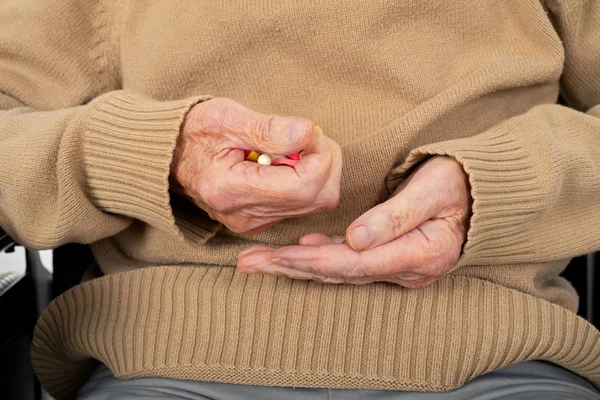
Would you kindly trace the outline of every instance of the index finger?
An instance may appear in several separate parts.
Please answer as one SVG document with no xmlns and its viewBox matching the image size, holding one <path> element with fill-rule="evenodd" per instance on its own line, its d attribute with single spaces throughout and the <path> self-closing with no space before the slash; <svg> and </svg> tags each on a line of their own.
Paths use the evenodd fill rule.
<svg viewBox="0 0 600 400">
<path fill-rule="evenodd" d="M 420 260 L 426 258 L 426 253 L 422 251 L 417 252 L 408 245 L 409 240 L 403 237 L 378 247 L 360 252 L 353 250 L 348 244 L 336 244 L 321 246 L 290 246 L 279 249 L 273 254 L 273 263 L 278 265 L 300 270 L 328 277 L 352 279 L 371 278 L 378 280 L 401 273 L 414 272 L 419 268 Z"/>
</svg>

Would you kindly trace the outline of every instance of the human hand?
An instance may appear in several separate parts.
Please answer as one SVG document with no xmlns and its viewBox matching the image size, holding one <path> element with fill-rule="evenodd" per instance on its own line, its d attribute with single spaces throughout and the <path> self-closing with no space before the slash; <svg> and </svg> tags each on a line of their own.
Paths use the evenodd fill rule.
<svg viewBox="0 0 600 400">
<path fill-rule="evenodd" d="M 460 255 L 462 246 L 465 240 L 471 208 L 471 200 L 468 178 L 461 165 L 454 158 L 436 155 L 421 165 L 401 184 L 387 201 L 371 209 L 354 221 L 346 231 L 346 245 L 343 237 L 330 237 L 316 232 L 300 238 L 300 245 L 283 247 L 277 250 L 263 245 L 253 246 L 239 253 L 237 266 L 240 272 L 282 275 L 297 279 L 308 279 L 330 283 L 345 283 L 362 284 L 377 281 L 386 281 L 413 288 L 426 286 L 450 272 Z"/>
<path fill-rule="evenodd" d="M 340 148 L 334 141 L 324 136 L 321 130 L 308 119 L 260 114 L 230 99 L 216 98 L 196 105 L 188 112 L 182 125 L 171 166 L 171 189 L 183 195 L 207 212 L 211 218 L 219 221 L 235 232 L 249 235 L 259 233 L 284 219 L 332 210 L 338 205 L 342 162 Z M 266 152 L 285 155 L 303 151 L 301 160 L 293 167 L 281 166 L 264 166 L 244 160 L 244 149 L 254 149 Z"/>
</svg>

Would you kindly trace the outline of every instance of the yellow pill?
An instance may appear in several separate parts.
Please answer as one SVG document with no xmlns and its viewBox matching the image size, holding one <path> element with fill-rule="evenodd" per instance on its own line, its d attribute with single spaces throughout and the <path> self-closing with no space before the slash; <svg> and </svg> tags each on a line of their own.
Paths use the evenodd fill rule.
<svg viewBox="0 0 600 400">
<path fill-rule="evenodd" d="M 251 151 L 246 158 L 246 160 L 250 161 L 257 162 L 260 155 L 259 153 L 255 151 Z"/>
</svg>

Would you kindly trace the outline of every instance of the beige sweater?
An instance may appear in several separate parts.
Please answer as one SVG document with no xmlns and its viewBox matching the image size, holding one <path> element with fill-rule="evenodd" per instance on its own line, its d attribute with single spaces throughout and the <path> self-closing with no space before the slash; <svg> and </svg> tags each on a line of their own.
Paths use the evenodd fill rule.
<svg viewBox="0 0 600 400">
<path fill-rule="evenodd" d="M 525 360 L 542 359 L 562 365 L 600 385 L 600 332 L 575 315 L 578 299 L 572 287 L 558 275 L 572 256 L 600 249 L 600 8 L 597 0 L 386 1 L 198 0 L 10 0 L 0 2 L 0 225 L 19 242 L 34 248 L 50 248 L 68 242 L 89 243 L 105 276 L 85 282 L 54 301 L 39 321 L 32 349 L 34 365 L 43 385 L 58 399 L 72 399 L 98 359 L 120 378 L 154 376 L 263 385 L 439 391 L 454 389 L 480 374 Z M 229 97 L 260 112 L 309 117 L 342 146 L 344 161 L 340 206 L 332 212 L 284 222 L 256 237 L 243 237 L 222 228 L 205 213 L 168 191 L 169 166 L 182 119 L 190 107 L 209 95 Z M 424 289 L 412 290 L 389 284 L 330 285 L 278 277 L 238 275 L 234 267 L 238 251 L 254 243 L 293 244 L 306 232 L 342 234 L 352 220 L 387 197 L 409 169 L 430 153 L 454 156 L 469 174 L 474 202 L 469 237 L 455 272 Z M 572 108 L 554 105 L 560 89 Z"/>
</svg>

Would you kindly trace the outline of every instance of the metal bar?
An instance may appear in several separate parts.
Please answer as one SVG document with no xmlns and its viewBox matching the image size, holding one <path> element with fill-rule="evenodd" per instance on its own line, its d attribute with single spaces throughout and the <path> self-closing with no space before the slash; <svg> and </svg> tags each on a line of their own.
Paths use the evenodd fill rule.
<svg viewBox="0 0 600 400">
<path fill-rule="evenodd" d="M 594 291 L 595 272 L 596 254 L 598 253 L 588 253 L 586 259 L 586 272 L 587 294 L 587 318 L 589 322 L 595 325 L 596 322 L 594 316 L 594 297 L 596 294 Z"/>
<path fill-rule="evenodd" d="M 1 228 L 0 231 L 0 252 L 4 251 L 11 246 L 15 244 L 15 243 Z"/>
</svg>

